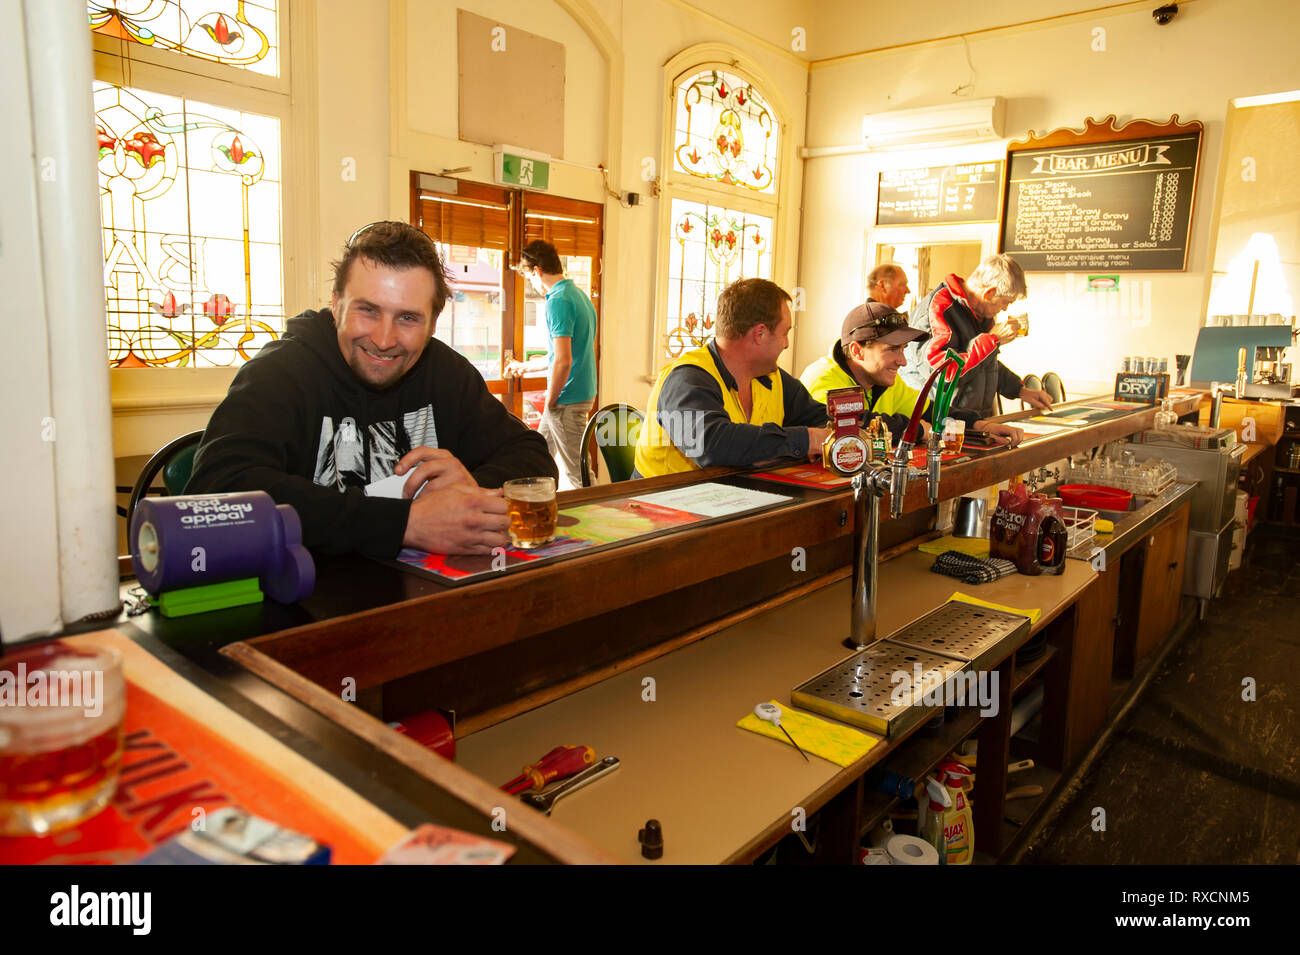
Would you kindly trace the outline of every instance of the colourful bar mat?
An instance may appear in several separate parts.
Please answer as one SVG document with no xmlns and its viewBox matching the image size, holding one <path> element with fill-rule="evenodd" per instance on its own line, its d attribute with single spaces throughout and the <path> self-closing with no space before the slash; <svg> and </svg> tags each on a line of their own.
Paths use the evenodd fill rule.
<svg viewBox="0 0 1300 955">
<path fill-rule="evenodd" d="M 770 700 L 781 709 L 781 725 L 806 753 L 824 758 L 842 767 L 847 767 L 858 760 L 880 741 L 878 738 L 848 727 L 799 712 L 774 700 Z M 775 739 L 793 750 L 785 734 L 771 723 L 760 720 L 752 711 L 736 724 L 739 728 Z"/>
<path fill-rule="evenodd" d="M 959 592 L 955 592 L 950 596 L 949 601 L 957 601 L 1028 617 L 1032 624 L 1037 622 L 1042 613 L 1041 609 L 1025 609 L 1017 608 L 986 601 Z"/>
</svg>

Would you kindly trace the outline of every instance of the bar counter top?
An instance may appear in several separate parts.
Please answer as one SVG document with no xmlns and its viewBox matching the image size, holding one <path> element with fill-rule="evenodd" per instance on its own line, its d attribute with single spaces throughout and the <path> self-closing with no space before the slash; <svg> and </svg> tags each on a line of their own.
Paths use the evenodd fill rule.
<svg viewBox="0 0 1300 955">
<path fill-rule="evenodd" d="M 775 699 L 787 706 L 791 689 L 851 653 L 841 642 L 849 631 L 850 582 L 844 579 L 657 659 L 458 741 L 457 763 L 491 782 L 514 777 L 522 764 L 564 742 L 592 745 L 598 757 L 618 756 L 621 769 L 557 803 L 551 817 L 622 861 L 643 864 L 636 833 L 651 817 L 661 821 L 665 838 L 664 864 L 744 862 L 788 831 L 796 806 L 810 814 L 869 767 L 887 757 L 907 736 L 879 742 L 856 764 L 845 769 L 815 756 L 806 763 L 791 746 L 738 728 L 735 724 L 759 702 Z M 1088 564 L 1069 559 L 1061 576 L 1028 577 L 1016 574 L 977 587 L 928 571 L 934 557 L 913 551 L 879 566 L 880 600 L 877 637 L 885 637 L 945 602 L 955 591 L 1011 607 L 1043 611 L 1030 632 L 1037 633 L 1074 600 L 1097 576 Z M 644 679 L 654 679 L 655 700 L 643 700 Z M 515 812 L 533 812 L 520 804 Z"/>
</svg>

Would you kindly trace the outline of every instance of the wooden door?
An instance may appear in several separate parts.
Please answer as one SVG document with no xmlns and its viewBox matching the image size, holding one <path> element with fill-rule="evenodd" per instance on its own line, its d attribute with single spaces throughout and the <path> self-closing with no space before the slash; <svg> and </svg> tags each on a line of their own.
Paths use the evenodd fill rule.
<svg viewBox="0 0 1300 955">
<path fill-rule="evenodd" d="M 1185 506 L 1150 533 L 1145 544 L 1146 550 L 1142 579 L 1142 592 L 1135 652 L 1135 663 L 1139 663 L 1167 637 L 1178 619 L 1181 600 L 1190 507 Z"/>
<path fill-rule="evenodd" d="M 454 180 L 455 192 L 442 192 L 420 186 L 420 173 L 412 173 L 411 223 L 435 240 L 451 279 L 452 297 L 435 324 L 435 336 L 472 362 L 483 375 L 487 387 L 516 415 L 521 415 L 519 390 L 513 379 L 504 379 L 501 371 L 514 354 L 515 318 L 522 295 L 522 279 L 509 267 L 518 210 L 517 194 L 505 189 Z"/>
<path fill-rule="evenodd" d="M 600 204 L 411 172 L 411 222 L 436 241 L 452 278 L 453 297 L 436 324 L 435 336 L 469 359 L 481 372 L 489 390 L 530 427 L 537 427 L 544 405 L 547 382 L 546 374 L 535 374 L 521 380 L 502 377 L 506 362 L 531 358 L 548 352 L 544 299 L 515 271 L 524 245 L 537 238 L 554 244 L 568 277 L 591 297 L 597 312 L 596 356 L 599 369 L 603 208 Z"/>
</svg>

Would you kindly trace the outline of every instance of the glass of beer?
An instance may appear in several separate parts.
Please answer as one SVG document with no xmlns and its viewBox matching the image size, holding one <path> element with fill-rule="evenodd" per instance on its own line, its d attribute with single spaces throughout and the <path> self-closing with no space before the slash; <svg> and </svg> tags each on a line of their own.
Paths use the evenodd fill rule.
<svg viewBox="0 0 1300 955">
<path fill-rule="evenodd" d="M 964 441 L 965 421 L 949 417 L 944 420 L 942 434 L 942 439 L 945 453 L 960 453 Z"/>
<path fill-rule="evenodd" d="M 507 481 L 503 486 L 509 517 L 509 536 L 513 546 L 524 549 L 538 548 L 554 540 L 557 520 L 556 481 L 550 477 L 534 477 Z"/>
<path fill-rule="evenodd" d="M 74 826 L 107 806 L 116 789 L 122 755 L 126 692 L 120 654 L 112 648 L 78 647 L 54 640 L 0 659 L 0 836 L 42 835 Z"/>
</svg>

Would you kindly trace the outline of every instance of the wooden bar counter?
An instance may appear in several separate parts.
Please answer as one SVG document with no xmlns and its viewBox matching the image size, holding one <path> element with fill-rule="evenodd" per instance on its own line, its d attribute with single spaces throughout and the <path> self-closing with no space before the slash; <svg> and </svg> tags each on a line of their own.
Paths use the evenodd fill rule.
<svg viewBox="0 0 1300 955">
<path fill-rule="evenodd" d="M 626 862 L 642 862 L 636 832 L 650 817 L 660 820 L 665 834 L 665 863 L 744 862 L 791 832 L 792 811 L 800 807 L 810 816 L 901 745 L 882 740 L 859 762 L 844 769 L 816 756 L 806 763 L 792 747 L 735 726 L 759 701 L 776 700 L 787 706 L 791 689 L 848 654 L 841 642 L 849 631 L 849 581 L 841 580 L 672 653 L 461 740 L 457 763 L 486 779 L 510 779 L 530 754 L 544 752 L 563 741 L 592 744 L 598 755 L 618 755 L 623 766 L 609 777 L 557 803 L 551 818 Z M 958 590 L 992 602 L 1043 612 L 1030 632 L 1039 633 L 1091 583 L 1096 575 L 1085 562 L 1070 560 L 1063 575 L 1032 578 L 1016 574 L 977 588 L 928 571 L 934 557 L 911 552 L 881 566 L 878 636 L 884 637 L 937 606 Z M 647 679 L 653 680 L 654 702 L 644 700 Z"/>
<path fill-rule="evenodd" d="M 356 742 L 332 750 L 361 748 L 367 768 L 376 759 L 433 785 L 436 820 L 487 833 L 494 811 L 504 807 L 522 858 L 575 862 L 640 860 L 635 833 L 651 817 L 664 823 L 669 862 L 746 862 L 789 833 L 793 809 L 820 814 L 819 861 L 849 861 L 863 817 L 863 773 L 898 751 L 901 739 L 879 744 L 860 762 L 844 770 L 817 758 L 807 764 L 791 749 L 734 726 L 760 700 L 788 701 L 790 689 L 846 655 L 853 494 L 775 485 L 719 468 L 702 472 L 567 492 L 560 506 L 712 479 L 782 493 L 790 499 L 776 507 L 583 553 L 459 588 L 362 558 L 321 558 L 315 594 L 295 607 L 242 608 L 173 621 L 151 615 L 122 623 L 154 652 L 186 660 L 271 712 L 305 705 Z M 1044 612 L 1033 628 L 1067 651 L 1074 631 L 1073 605 L 1097 577 L 1087 563 L 1070 560 L 1062 577 L 1012 577 L 974 588 L 927 571 L 933 558 L 909 552 L 933 527 L 935 511 L 919 481 L 910 488 L 901 520 L 883 522 L 878 637 L 886 636 L 961 590 L 988 601 Z M 940 499 L 956 497 L 1149 427 L 1156 409 L 1147 407 L 1097 425 L 1071 430 L 943 469 Z M 585 743 L 622 760 L 621 770 L 558 805 L 548 820 L 495 789 L 525 764 L 560 743 Z M 455 712 L 458 756 L 451 764 L 390 729 L 387 723 L 433 707 Z M 1015 661 L 1011 647 L 999 663 L 1007 707 L 977 732 L 989 752 L 1005 751 Z M 1036 666 L 1064 686 L 1069 651 Z M 1000 781 L 984 774 L 984 813 L 1000 807 Z M 1068 733 L 1058 725 L 1047 733 L 1064 764 Z M 1180 416 L 1196 412 L 1198 393 L 1176 399 Z M 997 827 L 989 825 L 982 847 L 997 853 Z M 1075 703 L 1046 708 L 1060 724 Z M 654 701 L 643 700 L 646 677 L 654 680 Z M 351 684 L 356 701 L 344 701 L 339 689 Z"/>
</svg>

